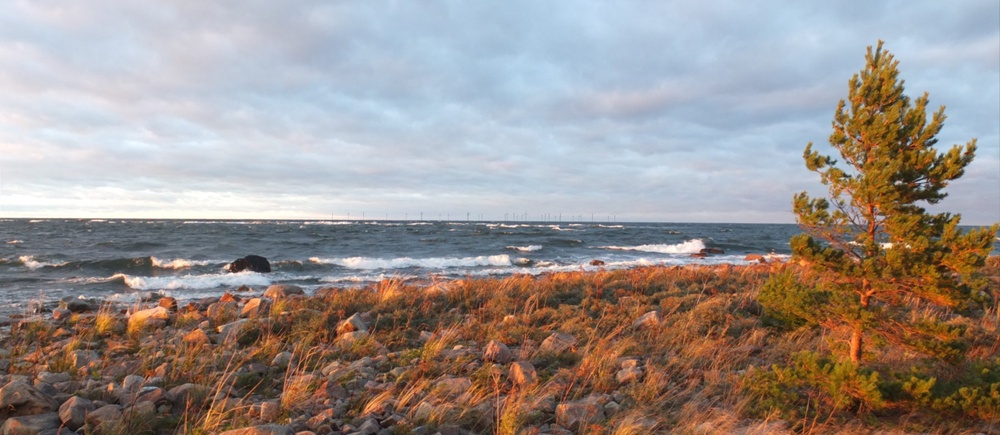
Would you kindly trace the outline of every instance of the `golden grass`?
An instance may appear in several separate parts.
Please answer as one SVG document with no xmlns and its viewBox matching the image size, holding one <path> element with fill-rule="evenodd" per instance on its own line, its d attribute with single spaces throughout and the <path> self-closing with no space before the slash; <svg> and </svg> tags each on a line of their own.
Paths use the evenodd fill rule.
<svg viewBox="0 0 1000 435">
<path fill-rule="evenodd" d="M 167 388 L 190 382 L 213 387 L 212 396 L 204 408 L 187 410 L 173 429 L 176 433 L 215 433 L 247 423 L 250 397 L 279 402 L 284 422 L 334 405 L 317 391 L 324 385 L 343 385 L 350 394 L 343 405 L 345 421 L 389 413 L 404 415 L 409 426 L 455 424 L 478 433 L 521 434 L 554 422 L 554 404 L 598 396 L 612 402 L 605 419 L 587 428 L 618 434 L 673 432 L 727 432 L 764 433 L 792 428 L 802 432 L 821 432 L 864 422 L 847 414 L 780 423 L 775 416 L 751 416 L 744 381 L 747 373 L 787 363 L 795 351 L 836 352 L 840 332 L 805 328 L 785 332 L 764 326 L 755 297 L 771 272 L 795 265 L 763 264 L 737 267 L 645 267 L 636 269 L 422 283 L 393 278 L 363 289 L 343 289 L 322 298 L 285 298 L 275 302 L 267 316 L 254 320 L 238 337 L 208 346 L 187 346 L 168 334 L 139 329 L 125 330 L 120 314 L 109 304 L 102 305 L 92 322 L 80 319 L 76 328 L 80 336 L 64 341 L 65 351 L 88 348 L 94 339 L 107 367 L 113 358 L 138 358 L 145 376 L 162 375 Z M 992 280 L 993 301 L 980 317 L 955 320 L 965 322 L 970 358 L 987 359 L 1000 356 L 1000 306 L 996 301 L 1000 286 L 1000 260 L 993 258 L 983 273 Z M 43 322 L 22 322 L 3 344 L 12 354 L 11 372 L 31 370 L 20 362 L 52 345 L 52 328 Z M 515 361 L 528 361 L 537 369 L 538 384 L 521 386 L 510 380 L 509 365 L 481 361 L 482 348 L 492 339 L 508 345 Z M 369 335 L 345 342 L 337 336 L 336 325 L 356 313 L 369 319 Z M 560 354 L 544 354 L 536 349 L 554 331 L 574 336 L 576 346 Z M 878 422 L 878 428 L 891 430 L 905 428 L 912 416 L 889 413 Z M 642 368 L 641 378 L 621 383 L 615 376 L 626 359 Z M 443 379 L 468 379 L 472 387 L 456 394 L 444 394 L 438 388 Z M 204 319 L 195 313 L 181 313 L 169 328 L 192 329 Z M 634 321 L 647 312 L 657 311 L 660 322 L 635 328 Z M 281 351 L 294 354 L 287 369 L 269 365 Z M 234 408 L 220 393 L 244 400 L 244 408 Z M 896 355 L 881 362 L 902 365 L 909 356 Z M 331 364 L 340 368 L 326 378 L 319 370 Z M 346 368 L 365 358 L 372 360 L 363 368 Z M 940 313 L 921 311 L 913 315 L 934 316 Z M 379 389 L 365 390 L 368 381 Z"/>
</svg>

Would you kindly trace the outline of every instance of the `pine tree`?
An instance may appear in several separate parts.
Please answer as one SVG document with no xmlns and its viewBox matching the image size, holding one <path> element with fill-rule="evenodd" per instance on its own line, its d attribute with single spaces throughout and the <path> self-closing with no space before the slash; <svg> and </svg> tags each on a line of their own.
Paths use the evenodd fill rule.
<svg viewBox="0 0 1000 435">
<path fill-rule="evenodd" d="M 849 356 L 855 362 L 861 362 L 866 337 L 873 336 L 929 354 L 947 357 L 960 357 L 956 332 L 942 321 L 949 312 L 969 302 L 975 287 L 973 272 L 982 266 L 990 251 L 997 226 L 966 231 L 959 230 L 960 215 L 928 213 L 922 206 L 937 203 L 947 196 L 942 190 L 953 180 L 959 178 L 975 156 L 976 139 L 939 154 L 934 147 L 945 118 L 943 105 L 927 119 L 928 93 L 912 101 L 904 93 L 903 81 L 899 78 L 898 63 L 879 40 L 877 48 L 868 47 L 865 67 L 849 81 L 848 99 L 839 101 L 829 141 L 844 161 L 842 168 L 832 157 L 820 155 L 809 142 L 803 156 L 808 169 L 817 173 L 829 190 L 828 198 L 810 198 L 805 191 L 794 196 L 793 207 L 798 223 L 805 233 L 791 239 L 793 257 L 808 265 L 813 281 L 807 292 L 798 291 L 804 300 L 796 309 L 809 311 L 805 317 L 826 326 L 846 326 L 850 329 Z"/>
</svg>

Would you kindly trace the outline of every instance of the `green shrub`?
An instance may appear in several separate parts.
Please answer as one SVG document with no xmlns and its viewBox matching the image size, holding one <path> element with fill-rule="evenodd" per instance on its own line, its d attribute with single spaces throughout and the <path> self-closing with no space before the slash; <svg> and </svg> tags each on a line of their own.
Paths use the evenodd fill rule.
<svg viewBox="0 0 1000 435">
<path fill-rule="evenodd" d="M 749 376 L 745 387 L 756 400 L 751 412 L 763 417 L 776 410 L 783 418 L 793 420 L 824 414 L 832 415 L 838 412 L 850 412 L 860 414 L 881 409 L 886 405 L 879 383 L 879 373 L 861 368 L 851 361 L 832 361 L 813 352 L 800 352 L 793 355 L 793 363 L 787 367 L 775 366 L 769 371 L 756 371 Z"/>
<path fill-rule="evenodd" d="M 802 283 L 796 274 L 786 270 L 770 276 L 762 287 L 758 299 L 764 313 L 762 321 L 767 325 L 788 329 L 794 329 L 806 325 L 815 325 L 818 321 L 817 314 L 822 311 L 822 305 L 829 303 L 829 293 L 818 291 Z"/>
</svg>

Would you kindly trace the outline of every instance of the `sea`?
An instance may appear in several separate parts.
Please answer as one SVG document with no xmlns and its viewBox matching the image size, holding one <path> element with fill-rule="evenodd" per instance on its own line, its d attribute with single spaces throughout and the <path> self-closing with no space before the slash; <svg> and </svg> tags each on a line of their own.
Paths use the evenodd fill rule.
<svg viewBox="0 0 1000 435">
<path fill-rule="evenodd" d="M 259 293 L 274 283 L 296 284 L 309 293 L 320 287 L 360 288 L 385 279 L 458 279 L 605 269 L 622 269 L 653 265 L 746 264 L 748 253 L 786 260 L 790 254 L 789 239 L 801 230 L 792 224 L 561 222 L 532 222 L 319 220 L 299 221 L 56 219 L 0 219 L 0 314 L 22 313 L 70 297 L 129 303 L 156 295 L 171 296 L 183 301 L 218 296 L 243 286 Z M 227 264 L 247 255 L 265 256 L 272 265 L 272 273 L 228 272 Z M 691 255 L 711 247 L 721 251 L 701 259 Z"/>
</svg>

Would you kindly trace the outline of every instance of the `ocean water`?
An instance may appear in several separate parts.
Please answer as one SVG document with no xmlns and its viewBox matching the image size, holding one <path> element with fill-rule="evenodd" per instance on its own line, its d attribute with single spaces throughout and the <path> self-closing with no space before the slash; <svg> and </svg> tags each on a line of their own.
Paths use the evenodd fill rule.
<svg viewBox="0 0 1000 435">
<path fill-rule="evenodd" d="M 244 285 L 261 292 L 272 283 L 294 283 L 309 292 L 324 286 L 358 287 L 387 278 L 428 278 L 499 277 L 517 273 L 538 274 L 559 271 L 596 270 L 589 262 L 599 258 L 609 270 L 647 265 L 744 264 L 747 253 L 789 256 L 788 239 L 801 231 L 794 225 L 758 224 L 420 221 L 241 221 L 0 219 L 0 312 L 12 313 L 26 310 L 32 302 L 53 302 L 65 297 L 81 297 L 128 302 L 152 292 L 173 296 L 182 301 L 217 295 Z M 225 267 L 235 259 L 251 254 L 263 256 L 271 262 L 273 273 L 229 273 Z M 719 248 L 726 253 L 702 258 L 690 256 L 706 248 Z"/>
</svg>

